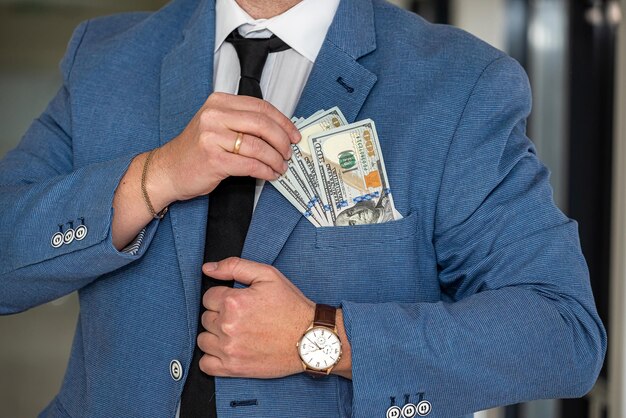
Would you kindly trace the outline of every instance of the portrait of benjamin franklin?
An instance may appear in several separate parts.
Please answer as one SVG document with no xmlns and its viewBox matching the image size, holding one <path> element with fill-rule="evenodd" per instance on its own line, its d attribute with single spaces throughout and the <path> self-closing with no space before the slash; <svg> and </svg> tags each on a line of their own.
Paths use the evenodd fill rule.
<svg viewBox="0 0 626 418">
<path fill-rule="evenodd" d="M 348 226 L 383 223 L 394 220 L 393 213 L 393 208 L 388 193 L 386 193 L 376 202 L 372 200 L 359 202 L 354 206 L 343 211 L 338 214 L 335 222 L 335 226 Z"/>
</svg>

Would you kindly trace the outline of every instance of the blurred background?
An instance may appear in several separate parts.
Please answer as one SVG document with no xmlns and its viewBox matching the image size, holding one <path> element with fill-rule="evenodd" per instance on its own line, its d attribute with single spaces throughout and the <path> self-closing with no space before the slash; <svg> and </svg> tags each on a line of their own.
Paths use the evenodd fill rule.
<svg viewBox="0 0 626 418">
<path fill-rule="evenodd" d="M 626 29 L 620 24 L 626 8 L 625 0 L 396 0 L 396 4 L 418 13 L 431 21 L 459 26 L 512 55 L 527 69 L 533 89 L 534 106 L 528 129 L 541 157 L 551 170 L 555 199 L 565 213 L 579 222 L 583 249 L 589 265 L 598 309 L 609 332 L 610 348 L 602 375 L 593 391 L 583 399 L 542 401 L 482 412 L 476 418 L 626 418 L 626 315 L 624 311 L 626 267 Z M 162 0 L 0 0 L 0 157 L 15 146 L 31 122 L 43 109 L 56 92 L 61 82 L 57 66 L 75 26 L 83 20 L 96 16 L 131 10 L 155 10 L 166 3 Z M 0 418 L 35 417 L 58 392 L 68 358 L 78 310 L 77 297 L 70 296 L 18 315 L 0 318 Z"/>
</svg>

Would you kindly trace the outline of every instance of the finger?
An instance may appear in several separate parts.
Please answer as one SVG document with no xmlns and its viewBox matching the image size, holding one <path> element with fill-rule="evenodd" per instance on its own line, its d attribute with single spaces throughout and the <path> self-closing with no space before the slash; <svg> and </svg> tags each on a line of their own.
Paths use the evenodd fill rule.
<svg viewBox="0 0 626 418">
<path fill-rule="evenodd" d="M 201 322 L 204 329 L 208 332 L 216 335 L 220 332 L 219 327 L 216 322 L 219 316 L 218 312 L 206 310 L 201 317 Z"/>
<path fill-rule="evenodd" d="M 208 332 L 201 332 L 197 338 L 197 344 L 201 351 L 206 354 L 220 358 L 224 358 L 224 354 L 221 348 L 220 338 L 216 335 Z"/>
<path fill-rule="evenodd" d="M 206 374 L 211 376 L 220 377 L 229 377 L 226 372 L 223 362 L 220 358 L 210 355 L 206 354 L 200 359 L 199 366 L 200 370 Z"/>
<path fill-rule="evenodd" d="M 251 285 L 256 282 L 265 280 L 276 275 L 271 273 L 274 269 L 270 266 L 235 257 L 232 257 L 216 263 L 208 263 L 203 266 L 203 271 L 206 275 L 214 278 L 218 280 L 233 280 L 246 285 Z"/>
<path fill-rule="evenodd" d="M 223 302 L 226 297 L 233 289 L 225 286 L 212 286 L 209 290 L 205 292 L 202 299 L 203 305 L 207 310 L 220 313 L 223 309 Z"/>
<path fill-rule="evenodd" d="M 231 130 L 241 132 L 255 136 L 266 142 L 275 149 L 282 155 L 284 160 L 290 159 L 291 153 L 291 139 L 288 131 L 273 119 L 265 114 L 247 111 L 232 111 L 225 112 L 221 122 L 224 126 Z"/>
<path fill-rule="evenodd" d="M 224 152 L 220 157 L 221 170 L 223 170 L 225 177 L 230 176 L 247 176 L 268 181 L 272 181 L 276 180 L 281 176 L 281 172 L 275 172 L 273 168 L 254 158 L 234 154 L 230 152 Z"/>
<path fill-rule="evenodd" d="M 238 110 L 257 113 L 265 115 L 275 121 L 290 137 L 290 142 L 295 143 L 300 142 L 301 135 L 291 120 L 270 103 L 264 100 L 248 96 L 242 96 L 223 93 L 214 93 L 210 96 L 208 101 L 212 101 L 227 107 L 233 110 Z"/>
<path fill-rule="evenodd" d="M 238 155 L 251 158 L 258 160 L 264 164 L 269 166 L 276 172 L 281 173 L 285 173 L 288 167 L 286 162 L 284 156 L 264 140 L 255 136 L 247 134 L 242 134 Z M 235 154 L 235 144 L 239 138 L 239 134 L 235 132 L 229 131 L 224 136 L 220 137 L 219 144 L 225 151 Z"/>
</svg>

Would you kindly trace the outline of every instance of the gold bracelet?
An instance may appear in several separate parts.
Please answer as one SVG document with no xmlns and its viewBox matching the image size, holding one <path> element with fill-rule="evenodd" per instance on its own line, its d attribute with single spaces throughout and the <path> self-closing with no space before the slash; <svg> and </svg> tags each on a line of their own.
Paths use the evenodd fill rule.
<svg viewBox="0 0 626 418">
<path fill-rule="evenodd" d="M 141 183 L 141 187 L 143 198 L 148 210 L 155 219 L 162 219 L 168 211 L 168 207 L 165 207 L 160 213 L 156 213 L 149 197 L 146 187 L 146 181 L 149 165 L 156 150 L 156 148 L 149 152 L 147 157 L 144 163 L 142 174 Z"/>
</svg>

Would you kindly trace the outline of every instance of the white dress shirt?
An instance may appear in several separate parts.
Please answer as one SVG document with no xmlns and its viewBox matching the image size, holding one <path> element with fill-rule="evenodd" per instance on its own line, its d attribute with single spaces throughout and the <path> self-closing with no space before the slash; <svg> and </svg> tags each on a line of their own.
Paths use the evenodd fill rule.
<svg viewBox="0 0 626 418">
<path fill-rule="evenodd" d="M 320 50 L 340 0 L 304 0 L 282 14 L 269 19 L 254 19 L 248 14 L 233 0 L 216 0 L 216 24 L 214 62 L 214 91 L 236 94 L 240 76 L 240 65 L 234 46 L 224 40 L 232 31 L 238 28 L 241 35 L 247 38 L 267 38 L 274 34 L 280 38 L 292 48 L 285 51 L 269 54 L 260 82 L 263 97 L 289 118 L 292 117 L 314 63 Z M 254 203 L 255 208 L 264 184 L 263 180 L 257 180 Z M 310 115 L 296 115 L 306 117 Z"/>
<path fill-rule="evenodd" d="M 289 118 L 292 117 L 310 73 L 333 19 L 340 0 L 304 0 L 282 14 L 269 19 L 254 19 L 239 6 L 235 0 L 216 0 L 216 22 L 214 64 L 214 92 L 237 94 L 240 72 L 239 60 L 233 46 L 224 40 L 232 31 L 238 28 L 240 34 L 247 38 L 268 38 L 274 33 L 292 48 L 287 50 L 269 54 L 263 72 L 260 84 L 263 97 Z M 264 182 L 257 179 L 254 206 L 258 202 Z M 305 118 L 310 115 L 297 115 Z M 175 416 L 179 418 L 179 410 Z"/>
</svg>

